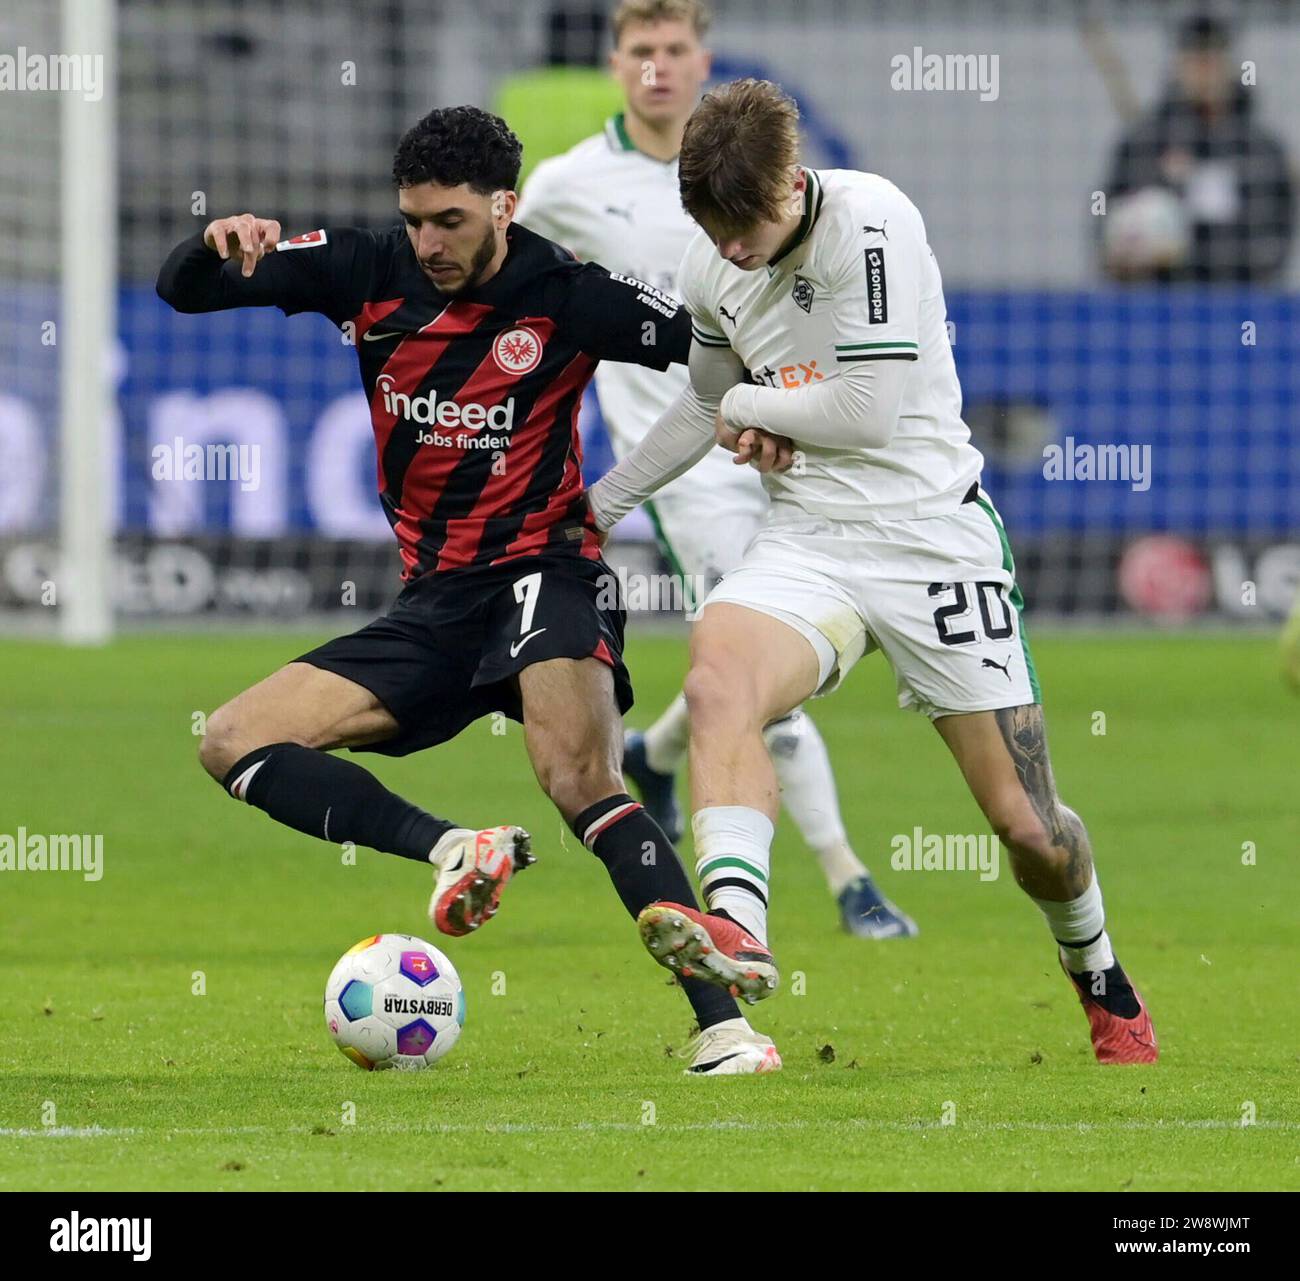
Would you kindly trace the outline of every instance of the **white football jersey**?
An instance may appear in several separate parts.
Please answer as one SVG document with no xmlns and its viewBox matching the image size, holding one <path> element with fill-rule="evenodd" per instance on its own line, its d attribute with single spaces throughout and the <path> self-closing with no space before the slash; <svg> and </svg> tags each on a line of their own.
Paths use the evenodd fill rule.
<svg viewBox="0 0 1300 1281">
<path fill-rule="evenodd" d="M 838 449 L 804 445 L 800 468 L 763 477 L 777 514 L 780 509 L 848 520 L 911 519 L 955 510 L 980 473 L 983 461 L 961 417 L 961 394 L 948 335 L 941 279 L 918 209 L 895 185 L 880 176 L 852 170 L 805 170 L 808 182 L 803 218 L 790 249 L 765 268 L 746 272 L 723 260 L 702 230 L 693 235 L 678 272 L 679 291 L 692 315 L 695 340 L 707 345 L 732 347 L 759 384 L 771 388 L 795 388 L 836 376 L 849 362 L 877 360 L 911 361 L 895 434 L 884 448 Z"/>
<path fill-rule="evenodd" d="M 546 159 L 535 168 L 522 191 L 516 217 L 529 228 L 573 251 L 580 258 L 644 281 L 680 299 L 675 270 L 697 228 L 680 204 L 677 160 L 661 162 L 636 149 L 628 137 L 621 114 L 611 118 L 602 134 L 586 139 L 562 155 Z M 624 457 L 685 388 L 688 376 L 685 366 L 675 364 L 663 373 L 632 364 L 601 361 L 595 375 L 597 394 L 618 458 Z"/>
</svg>

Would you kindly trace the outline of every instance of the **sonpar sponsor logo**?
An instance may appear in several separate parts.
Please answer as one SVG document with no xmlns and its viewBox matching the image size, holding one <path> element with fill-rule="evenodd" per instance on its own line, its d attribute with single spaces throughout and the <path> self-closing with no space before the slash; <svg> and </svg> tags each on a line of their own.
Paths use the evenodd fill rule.
<svg viewBox="0 0 1300 1281">
<path fill-rule="evenodd" d="M 51 1221 L 50 1251 L 59 1253 L 94 1252 L 129 1253 L 134 1261 L 148 1261 L 152 1256 L 151 1240 L 152 1232 L 152 1218 L 82 1218 L 76 1210 L 66 1218 L 56 1218 Z"/>
<path fill-rule="evenodd" d="M 898 871 L 977 871 L 981 881 L 995 881 L 1000 874 L 999 841 L 993 834 L 926 833 L 917 825 L 911 833 L 897 834 L 891 840 L 891 866 Z"/>
<path fill-rule="evenodd" d="M 80 871 L 86 881 L 99 881 L 103 874 L 103 834 L 52 834 L 30 833 L 21 825 L 15 834 L 0 833 L 0 872 L 21 871 Z"/>
</svg>

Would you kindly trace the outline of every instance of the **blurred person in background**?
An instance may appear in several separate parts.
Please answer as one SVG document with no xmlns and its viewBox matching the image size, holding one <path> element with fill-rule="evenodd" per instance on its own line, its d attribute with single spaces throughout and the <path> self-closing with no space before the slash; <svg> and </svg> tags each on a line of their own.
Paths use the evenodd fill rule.
<svg viewBox="0 0 1300 1281">
<path fill-rule="evenodd" d="M 1254 119 L 1253 87 L 1232 55 L 1228 26 L 1214 16 L 1203 14 L 1188 19 L 1179 29 L 1172 81 L 1159 105 L 1130 128 L 1117 146 L 1106 191 L 1111 205 L 1104 223 L 1103 264 L 1109 276 L 1125 280 L 1264 282 L 1276 279 L 1285 262 L 1292 238 L 1293 194 L 1287 159 L 1280 142 Z"/>
<path fill-rule="evenodd" d="M 648 282 L 676 299 L 678 266 L 696 227 L 681 206 L 677 159 L 686 123 L 710 74 L 710 55 L 703 42 L 709 26 L 709 11 L 697 0 L 625 0 L 611 17 L 615 43 L 608 65 L 625 104 L 599 131 L 564 154 L 541 162 L 523 187 L 517 218 L 531 229 L 571 249 L 580 258 Z M 827 749 L 813 720 L 800 708 L 769 725 L 765 738 L 780 780 L 782 803 L 820 865 L 846 931 L 864 938 L 911 937 L 919 932 L 914 921 L 883 896 L 848 840 Z M 739 563 L 749 541 L 765 519 L 769 502 L 758 475 L 717 449 L 696 468 L 662 490 L 647 506 L 666 560 L 687 586 L 702 583 L 705 591 Z M 674 841 L 684 827 L 673 784 L 688 752 L 688 708 L 680 692 L 647 731 L 628 733 L 623 766 L 650 813 Z M 687 385 L 686 371 L 646 372 L 601 364 L 596 375 L 597 391 L 616 459 L 626 458 Z M 698 870 L 706 883 L 728 873 L 702 859 Z"/>
</svg>

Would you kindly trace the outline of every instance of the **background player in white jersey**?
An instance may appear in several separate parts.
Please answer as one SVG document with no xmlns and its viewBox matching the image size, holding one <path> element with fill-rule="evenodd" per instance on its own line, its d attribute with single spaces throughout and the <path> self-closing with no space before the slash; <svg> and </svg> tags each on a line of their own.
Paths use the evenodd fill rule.
<svg viewBox="0 0 1300 1281">
<path fill-rule="evenodd" d="M 625 93 L 626 109 L 608 122 L 603 132 L 538 165 L 522 192 L 518 220 L 584 258 L 677 296 L 676 269 L 696 228 L 680 203 L 677 159 L 683 131 L 709 73 L 710 55 L 703 43 L 710 17 L 698 0 L 625 0 L 612 15 L 615 43 L 609 66 Z M 778 774 L 782 801 L 822 868 L 846 929 L 862 937 L 886 938 L 916 935 L 916 924 L 881 894 L 848 842 L 825 744 L 810 717 L 797 707 L 766 728 L 765 739 Z M 765 519 L 768 501 L 758 474 L 714 448 L 692 470 L 658 492 L 647 507 L 666 558 L 688 588 L 703 583 L 705 591 L 738 565 L 746 545 Z M 624 766 L 650 812 L 674 841 L 681 834 L 682 818 L 674 794 L 674 777 L 685 759 L 688 737 L 686 701 L 680 693 L 645 734 L 628 733 Z M 626 457 L 686 386 L 687 373 L 677 366 L 664 375 L 636 367 L 601 364 L 596 375 L 597 392 L 616 458 Z M 726 873 L 700 864 L 701 877 Z"/>
<path fill-rule="evenodd" d="M 691 778 L 697 857 L 729 862 L 727 883 L 703 881 L 711 912 L 653 904 L 639 916 L 651 952 L 676 972 L 709 977 L 752 1000 L 772 992 L 778 975 L 766 938 L 766 897 L 777 788 L 762 736 L 762 727 L 811 695 L 830 691 L 867 650 L 882 649 L 897 678 L 900 704 L 928 714 L 954 756 L 974 797 L 1007 849 L 1017 881 L 1041 910 L 1088 1017 L 1095 1056 L 1105 1063 L 1154 1062 L 1157 1041 L 1145 1006 L 1112 953 L 1086 829 L 1057 795 L 1048 754 L 1038 684 L 1024 633 L 1011 553 L 1000 520 L 977 483 L 982 461 L 960 416 L 961 395 L 947 333 L 942 284 L 920 214 L 900 190 L 880 176 L 843 170 L 817 173 L 798 164 L 797 107 L 778 87 L 749 79 L 707 94 L 687 125 L 679 164 L 683 203 L 702 228 L 687 250 L 678 278 L 694 323 L 689 387 L 634 451 L 594 487 L 588 498 L 602 529 L 721 441 L 778 468 L 767 475 L 770 515 L 739 565 L 710 595 L 694 630 L 686 693 L 691 709 Z M 746 366 L 760 385 L 741 382 Z"/>
</svg>

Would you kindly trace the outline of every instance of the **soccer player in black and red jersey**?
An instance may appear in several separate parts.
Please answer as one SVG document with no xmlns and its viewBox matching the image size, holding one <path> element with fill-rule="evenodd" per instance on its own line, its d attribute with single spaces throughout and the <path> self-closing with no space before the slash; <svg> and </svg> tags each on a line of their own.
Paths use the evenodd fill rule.
<svg viewBox="0 0 1300 1281">
<path fill-rule="evenodd" d="M 182 313 L 274 304 L 289 315 L 313 310 L 352 330 L 377 444 L 380 500 L 399 542 L 405 585 L 388 614 L 291 662 L 211 714 L 200 754 L 203 766 L 231 794 L 312 837 L 364 845 L 434 866 L 430 917 L 443 933 L 467 934 L 492 916 L 511 872 L 531 860 L 528 834 L 514 826 L 474 831 L 429 813 L 389 791 L 361 765 L 330 753 L 339 747 L 401 756 L 443 743 L 479 718 L 497 711 L 523 723 L 527 750 L 541 786 L 580 839 L 603 863 L 632 918 L 653 901 L 696 902 L 676 852 L 652 818 L 623 790 L 621 717 L 633 695 L 622 657 L 624 617 L 584 496 L 576 415 L 598 360 L 634 361 L 660 370 L 689 357 L 690 321 L 674 300 L 635 280 L 615 275 L 512 223 L 522 147 L 501 119 L 470 106 L 434 110 L 403 136 L 393 163 L 402 223 L 382 231 L 328 228 L 281 241 L 280 223 L 248 214 L 217 220 L 173 251 L 159 273 L 158 294 Z M 781 1062 L 771 1042 L 750 1029 L 729 993 L 688 978 L 683 984 L 702 1031 L 689 1069 L 706 1075 L 773 1070 Z"/>
</svg>

